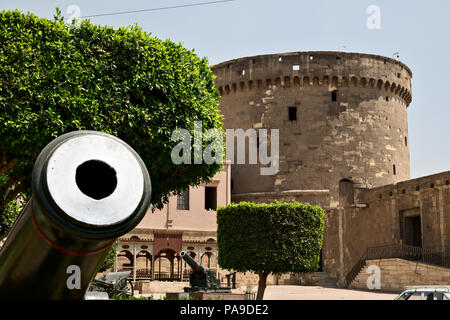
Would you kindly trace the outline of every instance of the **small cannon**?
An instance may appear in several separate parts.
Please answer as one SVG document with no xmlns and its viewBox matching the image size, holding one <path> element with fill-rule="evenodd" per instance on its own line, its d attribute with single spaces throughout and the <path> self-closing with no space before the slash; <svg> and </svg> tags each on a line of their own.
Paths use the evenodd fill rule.
<svg viewBox="0 0 450 320">
<path fill-rule="evenodd" d="M 133 296 L 134 287 L 130 279 L 128 279 L 130 275 L 130 271 L 123 272 L 111 272 L 98 279 L 94 279 L 92 285 L 92 289 L 102 292 L 106 292 L 109 297 L 119 297 L 124 298 L 128 297 Z"/>
<path fill-rule="evenodd" d="M 186 262 L 192 269 L 190 273 L 190 287 L 183 288 L 185 292 L 208 291 L 227 293 L 231 292 L 231 288 L 224 288 L 220 286 L 220 280 L 217 279 L 212 272 L 205 267 L 199 264 L 190 256 L 184 251 L 181 251 L 179 254 Z"/>
<path fill-rule="evenodd" d="M 62 299 L 81 300 L 115 240 L 120 236 L 130 231 L 139 223 L 146 213 L 150 203 L 151 185 L 149 174 L 142 160 L 132 148 L 116 137 L 103 133 L 91 131 L 77 131 L 60 136 L 51 142 L 40 154 L 34 166 L 32 176 L 32 197 L 16 220 L 6 241 L 0 251 L 0 299 Z"/>
</svg>

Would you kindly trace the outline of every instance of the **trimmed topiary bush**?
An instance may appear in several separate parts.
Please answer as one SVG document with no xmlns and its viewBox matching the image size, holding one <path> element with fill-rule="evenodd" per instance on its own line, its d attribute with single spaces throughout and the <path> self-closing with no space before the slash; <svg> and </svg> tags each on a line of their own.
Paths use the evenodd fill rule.
<svg viewBox="0 0 450 320">
<path fill-rule="evenodd" d="M 218 264 L 223 268 L 243 272 L 253 271 L 259 275 L 259 281 L 257 299 L 262 299 L 266 285 L 267 276 L 271 273 L 278 274 L 291 272 L 296 273 L 309 273 L 318 270 L 322 245 L 324 225 L 324 211 L 318 206 L 295 203 L 282 203 L 276 202 L 268 204 L 258 204 L 245 202 L 218 208 L 217 213 L 218 235 Z"/>
</svg>

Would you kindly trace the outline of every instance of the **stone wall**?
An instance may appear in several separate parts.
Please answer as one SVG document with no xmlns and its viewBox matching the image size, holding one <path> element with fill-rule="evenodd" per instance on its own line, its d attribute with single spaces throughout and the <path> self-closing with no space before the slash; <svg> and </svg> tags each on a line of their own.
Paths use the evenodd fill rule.
<svg viewBox="0 0 450 320">
<path fill-rule="evenodd" d="M 418 263 L 400 259 L 383 259 L 381 260 L 373 260 L 367 261 L 365 266 L 351 284 L 349 288 L 362 289 L 367 290 L 368 288 L 367 284 L 368 278 L 374 275 L 373 270 L 367 269 L 371 266 L 375 266 L 379 267 L 380 273 L 380 290 L 398 292 L 402 292 L 406 286 L 435 285 L 450 285 L 450 269 Z M 371 278 L 368 283 L 373 283 Z"/>
<path fill-rule="evenodd" d="M 296 201 L 302 203 L 307 203 L 317 205 L 323 208 L 329 208 L 330 204 L 329 190 L 288 190 L 290 191 L 268 192 L 259 192 L 253 193 L 233 194 L 232 197 L 232 201 L 235 202 L 248 201 L 258 203 L 267 203 L 272 202 L 276 200 L 283 200 L 287 202 L 291 202 Z"/>
<path fill-rule="evenodd" d="M 436 250 L 450 255 L 450 171 L 438 174 L 406 181 L 364 191 L 361 195 L 362 203 L 357 203 L 344 207 L 328 210 L 326 214 L 323 255 L 324 270 L 339 279 L 342 285 L 346 275 L 368 248 L 402 243 L 409 244 L 405 231 L 405 218 L 414 216 L 420 218 L 421 242 L 423 248 Z"/>
<path fill-rule="evenodd" d="M 279 129 L 279 144 L 280 150 L 279 173 L 267 177 L 260 174 L 260 165 L 235 164 L 232 169 L 233 193 L 245 198 L 242 194 L 296 190 L 330 190 L 331 206 L 338 206 L 338 182 L 346 178 L 365 187 L 379 186 L 409 179 L 410 175 L 407 119 L 406 108 L 411 101 L 411 72 L 408 67 L 394 59 L 373 55 L 337 52 L 295 52 L 242 58 L 221 63 L 212 68 L 216 76 L 216 86 L 221 94 L 220 109 L 224 117 L 224 129 Z M 296 120 L 291 121 L 288 116 L 290 107 L 296 109 Z"/>
<path fill-rule="evenodd" d="M 140 294 L 160 293 L 175 292 L 184 292 L 184 287 L 189 287 L 189 282 L 179 282 L 157 281 L 146 281 L 142 280 L 135 283 L 135 290 L 138 290 Z"/>
<path fill-rule="evenodd" d="M 236 272 L 236 287 L 239 288 L 250 285 L 251 286 L 257 285 L 258 284 L 259 276 L 256 274 L 252 272 L 248 272 L 244 273 L 240 272 Z M 227 283 L 227 280 L 226 275 L 230 273 L 230 271 L 219 268 L 219 275 L 220 275 L 219 279 L 224 287 Z M 270 274 L 267 279 L 267 285 L 273 285 L 277 284 L 277 277 L 271 274 Z"/>
</svg>

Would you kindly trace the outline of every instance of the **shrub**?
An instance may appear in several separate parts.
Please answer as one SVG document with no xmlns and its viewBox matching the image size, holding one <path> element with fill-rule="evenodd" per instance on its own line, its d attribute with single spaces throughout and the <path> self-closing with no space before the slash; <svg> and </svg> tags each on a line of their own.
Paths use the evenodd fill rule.
<svg viewBox="0 0 450 320">
<path fill-rule="evenodd" d="M 218 235 L 218 263 L 223 268 L 243 272 L 253 271 L 259 275 L 259 282 L 257 299 L 262 299 L 266 285 L 267 276 L 271 273 L 278 274 L 291 272 L 298 273 L 307 273 L 314 272 L 319 268 L 320 254 L 322 246 L 324 223 L 324 212 L 320 207 L 296 203 L 282 203 L 276 202 L 268 204 L 258 204 L 245 202 L 218 208 L 217 213 Z"/>
</svg>

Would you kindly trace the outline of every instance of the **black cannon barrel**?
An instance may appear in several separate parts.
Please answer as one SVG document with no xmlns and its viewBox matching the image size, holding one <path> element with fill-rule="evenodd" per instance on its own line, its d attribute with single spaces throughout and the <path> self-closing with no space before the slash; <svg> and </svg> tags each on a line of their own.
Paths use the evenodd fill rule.
<svg viewBox="0 0 450 320">
<path fill-rule="evenodd" d="M 133 149 L 121 140 L 108 134 L 92 131 L 76 131 L 61 136 L 52 141 L 40 154 L 34 166 L 32 177 L 32 197 L 17 219 L 0 251 L 0 299 L 83 299 L 90 283 L 107 255 L 108 250 L 117 238 L 133 229 L 143 218 L 150 204 L 151 190 L 150 177 L 142 160 Z"/>
<path fill-rule="evenodd" d="M 200 277 L 204 275 L 206 273 L 207 269 L 207 268 L 204 267 L 196 262 L 187 252 L 183 251 L 182 250 L 179 254 L 182 258 L 182 259 L 186 261 L 187 264 L 192 268 L 192 272 L 198 277 Z"/>
</svg>

